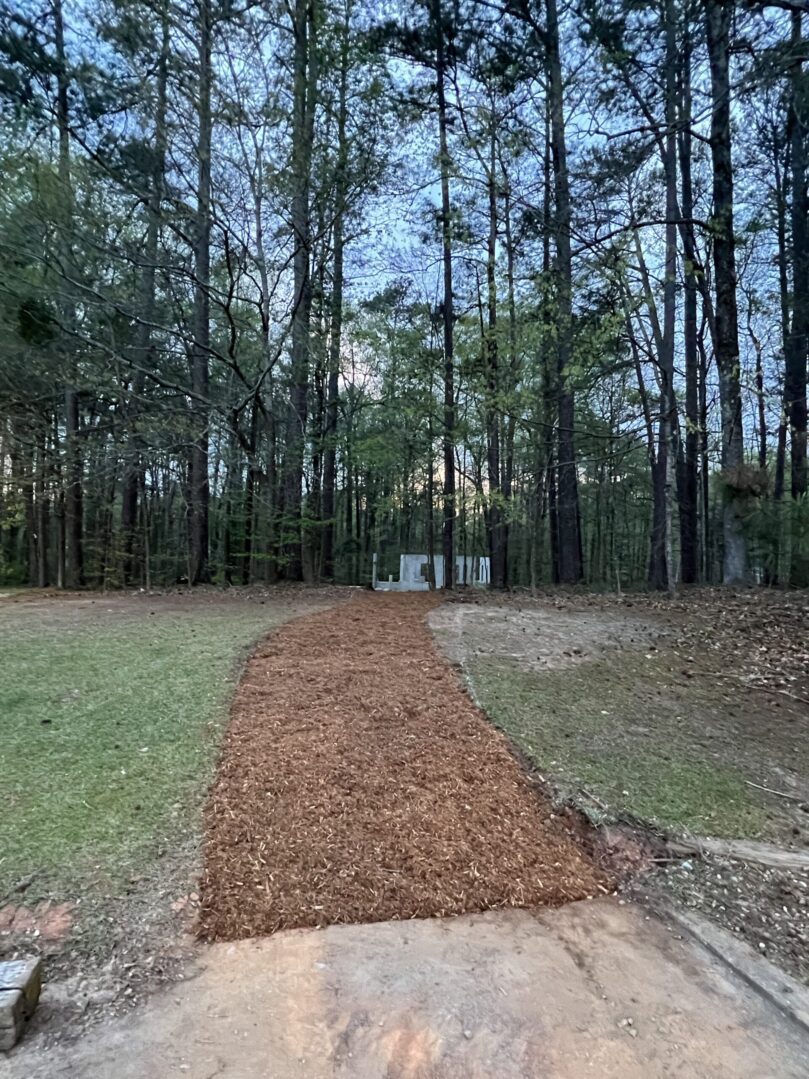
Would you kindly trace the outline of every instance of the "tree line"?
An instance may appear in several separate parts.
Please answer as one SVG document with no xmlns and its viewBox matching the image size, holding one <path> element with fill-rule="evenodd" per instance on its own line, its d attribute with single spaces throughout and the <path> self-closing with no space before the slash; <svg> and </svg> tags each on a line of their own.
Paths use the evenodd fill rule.
<svg viewBox="0 0 809 1079">
<path fill-rule="evenodd" d="M 381 575 L 396 571 L 400 551 L 490 556 L 493 588 L 554 583 L 665 589 L 701 582 L 809 585 L 806 424 L 809 319 L 807 14 L 800 0 L 575 0 L 427 0 L 380 5 L 361 0 L 41 0 L 24 4 L 0 1 L 0 253 L 0 582 L 69 588 L 369 579 L 372 552 L 379 551 Z"/>
</svg>

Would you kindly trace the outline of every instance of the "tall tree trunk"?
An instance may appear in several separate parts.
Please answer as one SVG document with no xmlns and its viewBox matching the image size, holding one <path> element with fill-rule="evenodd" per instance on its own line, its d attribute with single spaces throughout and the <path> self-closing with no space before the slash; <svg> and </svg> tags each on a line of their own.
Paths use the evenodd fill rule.
<svg viewBox="0 0 809 1079">
<path fill-rule="evenodd" d="M 434 438 L 432 414 L 432 408 L 430 408 L 427 415 L 428 429 L 428 446 L 429 446 L 427 479 L 426 486 L 427 510 L 426 533 L 427 547 L 428 585 L 431 592 L 436 588 L 435 554 L 435 505 L 434 446 Z M 431 395 L 433 390 L 433 379 L 431 373 L 430 384 Z"/>
<path fill-rule="evenodd" d="M 121 525 L 122 529 L 122 575 L 125 586 L 134 582 L 135 575 L 134 548 L 139 526 L 138 499 L 143 486 L 143 440 L 137 426 L 146 380 L 146 370 L 151 365 L 152 353 L 151 331 L 155 309 L 155 284 L 165 167 L 167 88 L 170 35 L 167 6 L 161 9 L 161 50 L 158 64 L 154 129 L 155 161 L 150 181 L 146 211 L 146 238 L 144 243 L 139 288 L 139 321 L 136 332 L 135 367 L 128 413 L 129 424 L 128 441 L 124 456 L 125 464 L 122 491 Z"/>
<path fill-rule="evenodd" d="M 490 120 L 490 156 L 487 179 L 488 193 L 489 225 L 487 248 L 487 323 L 484 334 L 484 351 L 487 372 L 486 405 L 487 466 L 489 487 L 486 508 L 486 523 L 491 573 L 490 587 L 497 589 L 506 588 L 505 549 L 502 524 L 501 443 L 502 414 L 501 409 L 501 381 L 499 367 L 497 332 L 497 298 L 496 275 L 497 225 L 496 124 L 496 117 L 492 106 Z"/>
<path fill-rule="evenodd" d="M 193 394 L 191 413 L 194 430 L 189 469 L 190 521 L 189 548 L 191 585 L 210 581 L 209 556 L 209 439 L 208 429 L 209 409 L 210 307 L 211 161 L 212 118 L 211 103 L 212 66 L 211 61 L 211 0 L 198 0 L 198 61 L 197 106 L 198 128 L 197 155 L 198 159 L 197 200 L 194 245 L 194 270 L 195 276 L 193 326 L 194 339 L 191 351 L 191 386 Z"/>
<path fill-rule="evenodd" d="M 448 128 L 445 84 L 447 65 L 446 45 L 441 5 L 442 0 L 433 0 L 433 19 L 436 42 L 435 66 L 438 110 L 440 175 L 443 279 L 443 306 L 444 396 L 443 421 L 443 463 L 444 469 L 442 550 L 444 566 L 444 589 L 452 589 L 454 584 L 455 450 L 454 342 L 454 320 L 451 211 L 449 183 L 450 163 L 447 132 Z"/>
<path fill-rule="evenodd" d="M 701 536 L 702 574 L 703 580 L 710 583 L 712 579 L 712 526 L 710 514 L 710 477 L 708 411 L 708 380 L 709 360 L 705 340 L 706 318 L 704 308 L 702 323 L 697 335 L 698 361 L 699 441 L 700 475 Z"/>
<path fill-rule="evenodd" d="M 684 253 L 684 306 L 683 339 L 685 374 L 685 429 L 682 482 L 679 503 L 681 562 L 681 580 L 683 584 L 695 584 L 699 578 L 698 503 L 699 432 L 697 323 L 697 303 L 698 297 L 695 265 Z M 687 223 L 685 228 L 693 230 L 694 200 L 692 178 L 692 139 L 691 135 L 692 107 L 691 73 L 692 51 L 689 23 L 685 20 L 681 57 L 680 141 L 681 213 Z"/>
<path fill-rule="evenodd" d="M 37 582 L 37 569 L 38 563 L 35 494 L 35 458 L 34 447 L 29 429 L 25 436 L 22 479 L 25 511 L 25 521 L 27 560 L 27 579 L 29 585 L 35 586 Z"/>
<path fill-rule="evenodd" d="M 725 584 L 744 583 L 748 578 L 747 550 L 740 512 L 744 498 L 743 461 L 743 434 L 735 258 L 733 178 L 731 141 L 730 34 L 734 4 L 720 0 L 705 0 L 706 32 L 711 79 L 712 107 L 710 141 L 713 177 L 713 256 L 716 299 L 715 311 L 716 333 L 715 351 L 719 380 L 722 427 L 723 506 L 723 580 Z"/>
<path fill-rule="evenodd" d="M 316 82 L 315 41 L 315 0 L 296 0 L 293 19 L 294 47 L 292 150 L 292 176 L 293 182 L 292 209 L 294 304 L 292 320 L 290 407 L 288 413 L 286 445 L 283 466 L 283 570 L 287 580 L 300 581 L 303 575 L 302 550 L 302 494 L 309 383 L 309 334 L 312 297 L 310 255 L 310 193 Z"/>
<path fill-rule="evenodd" d="M 229 436 L 225 472 L 222 517 L 221 565 L 223 581 L 229 586 L 233 585 L 236 569 L 236 557 L 234 546 L 235 507 L 241 502 L 241 479 L 243 471 L 238 431 L 234 421 L 234 427 Z"/>
<path fill-rule="evenodd" d="M 790 438 L 791 494 L 794 501 L 805 498 L 807 490 L 807 355 L 809 351 L 809 235 L 807 229 L 806 152 L 807 127 L 802 117 L 806 108 L 802 59 L 802 14 L 793 10 L 791 17 L 791 45 L 795 54 L 792 58 L 789 119 L 791 160 L 791 212 L 793 279 L 793 298 L 791 331 L 786 351 L 785 392 Z M 789 583 L 800 588 L 809 585 L 809 546 L 801 534 L 799 517 L 795 513 Z"/>
<path fill-rule="evenodd" d="M 278 447 L 280 422 L 274 406 L 274 396 L 271 389 L 268 423 L 266 456 L 267 466 L 267 490 L 269 507 L 268 522 L 270 556 L 266 562 L 266 583 L 276 583 L 279 577 L 280 565 L 278 557 L 281 528 L 280 520 L 283 500 L 281 489 L 282 470 L 280 466 Z"/>
<path fill-rule="evenodd" d="M 259 471 L 257 461 L 258 437 L 258 425 L 260 404 L 256 393 L 251 405 L 247 460 L 247 470 L 244 507 L 244 538 L 240 578 L 243 585 L 249 584 L 251 580 L 254 542 L 256 489 L 259 481 Z"/>
<path fill-rule="evenodd" d="M 351 2 L 346 5 L 345 24 L 341 47 L 337 129 L 337 160 L 335 182 L 333 235 L 333 262 L 330 331 L 325 415 L 322 508 L 323 529 L 322 534 L 321 559 L 322 575 L 330 581 L 334 576 L 335 502 L 337 439 L 338 401 L 343 308 L 344 223 L 348 157 L 347 124 L 347 94 Z"/>
<path fill-rule="evenodd" d="M 754 342 L 755 356 L 755 389 L 757 413 L 757 430 L 759 447 L 758 452 L 758 460 L 759 468 L 763 471 L 767 466 L 767 440 L 766 395 L 764 379 L 764 369 L 761 343 L 756 338 Z"/>
<path fill-rule="evenodd" d="M 36 516 L 37 544 L 37 569 L 36 586 L 44 589 L 50 583 L 49 570 L 49 502 L 47 492 L 47 420 L 44 420 L 37 437 L 35 482 Z"/>
<path fill-rule="evenodd" d="M 666 0 L 663 9 L 665 40 L 665 108 L 666 131 L 664 150 L 664 168 L 666 195 L 665 257 L 663 328 L 658 366 L 660 386 L 660 409 L 657 453 L 653 469 L 653 511 L 649 579 L 650 586 L 660 590 L 670 590 L 673 585 L 672 542 L 672 476 L 674 457 L 672 445 L 675 415 L 674 386 L 674 349 L 676 306 L 677 215 L 676 78 L 677 51 L 674 0 Z"/>
<path fill-rule="evenodd" d="M 559 577 L 561 583 L 574 584 L 582 580 L 583 570 L 575 438 L 575 402 L 570 370 L 572 355 L 572 287 L 571 216 L 564 113 L 563 86 L 557 6 L 556 0 L 547 0 L 547 38 L 548 86 L 555 201 L 554 232 L 556 251 L 558 410 L 557 512 L 559 543 Z"/>
<path fill-rule="evenodd" d="M 777 136 L 773 130 L 773 167 L 776 213 L 777 254 L 781 323 L 781 334 L 785 359 L 789 348 L 790 330 L 790 312 L 789 257 L 787 239 L 787 209 L 786 178 L 782 170 L 778 152 Z M 777 504 L 782 499 L 784 491 L 786 446 L 789 408 L 785 383 L 783 390 L 777 439 L 773 497 Z M 776 551 L 776 564 L 780 553 Z"/>
<path fill-rule="evenodd" d="M 555 446 L 558 414 L 558 372 L 556 358 L 551 356 L 552 347 L 549 335 L 545 334 L 542 341 L 542 386 L 541 419 L 545 444 L 547 503 L 551 579 L 554 585 L 560 583 L 559 546 L 559 533 L 556 456 Z M 553 224 L 552 201 L 551 108 L 546 94 L 545 109 L 543 168 L 543 256 L 542 267 L 544 287 L 543 313 L 545 322 L 550 325 L 552 315 L 549 294 L 552 264 L 551 259 L 551 236 Z"/>
<path fill-rule="evenodd" d="M 62 590 L 65 586 L 65 531 L 64 508 L 64 485 L 62 461 L 60 454 L 59 410 L 58 403 L 54 409 L 51 438 L 52 438 L 52 454 L 54 485 L 56 492 L 54 503 L 54 515 L 56 522 L 57 537 L 56 546 L 56 587 Z"/>
<path fill-rule="evenodd" d="M 515 392 L 519 382 L 519 359 L 517 341 L 517 320 L 515 286 L 515 248 L 512 236 L 511 213 L 511 197 L 506 176 L 503 213 L 505 237 L 508 325 L 508 378 L 505 402 L 501 402 L 501 412 L 505 418 L 504 439 L 505 443 L 502 485 L 504 509 L 501 525 L 504 554 L 506 585 L 510 582 L 509 560 L 511 531 L 510 512 L 513 489 L 516 418 Z"/>
<path fill-rule="evenodd" d="M 63 508 L 64 522 L 64 587 L 70 589 L 82 587 L 84 580 L 83 536 L 83 466 L 80 443 L 80 416 L 78 392 L 74 385 L 68 384 L 65 390 L 65 466 L 64 471 L 65 483 Z"/>
<path fill-rule="evenodd" d="M 66 365 L 69 371 L 64 390 L 65 429 L 63 482 L 64 560 L 64 588 L 78 588 L 84 583 L 83 541 L 83 464 L 81 446 L 79 395 L 75 382 L 76 362 L 70 353 L 71 342 L 67 342 Z M 72 333 L 75 315 L 70 295 L 72 288 L 72 256 L 71 231 L 73 223 L 73 198 L 70 159 L 69 80 L 66 54 L 62 0 L 53 0 L 54 35 L 57 67 L 58 174 L 62 203 L 60 246 L 64 273 L 62 309 L 63 335 Z"/>
<path fill-rule="evenodd" d="M 271 311 L 272 293 L 264 244 L 264 218 L 263 209 L 265 193 L 264 162 L 260 145 L 256 141 L 254 168 L 249 168 L 245 162 L 251 188 L 255 242 L 260 288 L 258 307 L 261 324 L 260 334 L 263 366 L 262 377 L 268 384 L 269 409 L 263 404 L 261 379 L 257 384 L 251 406 L 245 501 L 245 547 L 241 573 L 242 584 L 248 584 L 255 575 L 254 556 L 258 518 L 256 496 L 260 488 L 261 470 L 259 463 L 259 421 L 262 417 L 267 427 L 269 447 L 267 455 L 266 492 L 267 491 L 270 557 L 265 560 L 265 580 L 277 577 L 278 566 L 276 538 L 278 519 L 275 446 L 276 436 L 275 414 L 273 406 L 273 370 L 275 363 L 271 341 Z"/>
<path fill-rule="evenodd" d="M 311 459 L 305 512 L 302 527 L 302 575 L 304 582 L 313 583 L 321 573 L 323 460 L 325 444 L 327 379 L 329 344 L 329 326 L 331 305 L 326 298 L 326 272 L 329 229 L 326 223 L 326 207 L 323 200 L 318 200 L 316 218 L 313 223 L 313 237 L 321 237 L 320 246 L 313 239 L 311 258 L 313 282 L 310 321 L 310 339 L 313 343 L 310 353 L 314 362 L 310 364 L 310 403 L 308 407 L 308 440 L 311 446 Z"/>
</svg>

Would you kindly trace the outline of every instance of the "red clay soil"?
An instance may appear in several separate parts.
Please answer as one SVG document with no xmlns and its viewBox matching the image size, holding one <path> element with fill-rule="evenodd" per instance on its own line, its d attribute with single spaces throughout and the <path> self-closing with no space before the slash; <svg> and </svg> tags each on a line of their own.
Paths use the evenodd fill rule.
<svg viewBox="0 0 809 1079">
<path fill-rule="evenodd" d="M 438 655 L 426 624 L 426 613 L 439 600 L 431 595 L 376 595 L 297 620 L 268 637 L 252 656 L 236 694 L 217 775 L 206 810 L 205 865 L 201 889 L 200 934 L 206 940 L 234 940 L 287 928 L 455 914 L 494 908 L 561 904 L 605 891 L 609 883 L 547 801 L 538 795 L 499 734 L 472 702 L 448 664 Z"/>
</svg>

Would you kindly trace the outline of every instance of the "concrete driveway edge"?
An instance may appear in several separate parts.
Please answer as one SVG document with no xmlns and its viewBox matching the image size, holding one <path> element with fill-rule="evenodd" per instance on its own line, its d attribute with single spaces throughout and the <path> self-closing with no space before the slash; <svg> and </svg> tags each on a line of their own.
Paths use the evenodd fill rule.
<svg viewBox="0 0 809 1079">
<path fill-rule="evenodd" d="M 809 1034 L 809 989 L 773 964 L 731 933 L 702 916 L 677 906 L 673 903 L 659 897 L 649 902 L 649 909 L 665 923 L 674 925 L 701 945 L 759 994 L 776 1007 L 788 1018 L 800 1027 L 802 1033 Z"/>
</svg>

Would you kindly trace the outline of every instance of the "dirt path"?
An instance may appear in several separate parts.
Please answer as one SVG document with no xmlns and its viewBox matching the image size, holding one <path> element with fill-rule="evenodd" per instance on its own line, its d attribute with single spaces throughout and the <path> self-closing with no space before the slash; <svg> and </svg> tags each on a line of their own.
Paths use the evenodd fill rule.
<svg viewBox="0 0 809 1079">
<path fill-rule="evenodd" d="M 608 898 L 537 912 L 510 910 L 454 918 L 330 927 L 322 931 L 287 931 L 268 938 L 206 947 L 184 983 L 160 993 L 138 1011 L 91 1030 L 75 1045 L 15 1053 L 8 1063 L 8 1079 L 366 1079 L 667 1079 L 806 1079 L 807 1034 L 690 938 L 682 939 L 642 908 Z"/>
<path fill-rule="evenodd" d="M 452 914 L 497 908 L 553 905 L 605 892 L 608 884 L 546 801 L 541 800 L 510 753 L 506 743 L 471 702 L 449 665 L 437 653 L 425 620 L 436 599 L 430 596 L 368 595 L 338 609 L 304 617 L 268 638 L 250 661 L 233 704 L 231 721 L 206 816 L 207 836 L 200 919 L 201 934 L 207 940 L 232 940 L 296 927 Z"/>
</svg>

